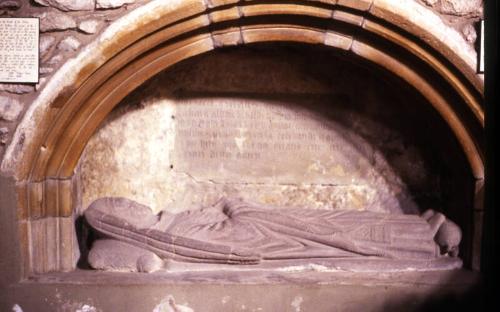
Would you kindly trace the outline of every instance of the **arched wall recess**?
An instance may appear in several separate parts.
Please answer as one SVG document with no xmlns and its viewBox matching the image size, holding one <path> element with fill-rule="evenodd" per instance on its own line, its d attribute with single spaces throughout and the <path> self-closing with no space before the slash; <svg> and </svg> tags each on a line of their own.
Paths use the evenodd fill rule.
<svg viewBox="0 0 500 312">
<path fill-rule="evenodd" d="M 185 59 L 220 47 L 265 42 L 293 42 L 322 45 L 342 50 L 353 57 L 363 59 L 400 78 L 419 91 L 438 112 L 450 127 L 462 147 L 470 166 L 471 176 L 480 181 L 484 178 L 484 170 L 481 137 L 484 121 L 482 105 L 482 81 L 474 74 L 474 63 L 469 54 L 455 50 L 452 43 L 448 44 L 439 32 L 432 33 L 409 12 L 414 6 L 419 14 L 432 14 L 413 2 L 403 9 L 399 1 L 327 1 L 285 1 L 188 0 L 170 2 L 154 1 L 129 14 L 110 28 L 78 58 L 71 61 L 55 76 L 27 114 L 2 164 L 2 170 L 10 172 L 18 179 L 19 214 L 25 274 L 53 271 L 67 271 L 74 268 L 76 257 L 74 240 L 68 239 L 74 235 L 73 218 L 75 192 L 72 180 L 75 167 L 88 140 L 108 114 L 124 97 L 157 73 Z M 21 150 L 16 140 L 22 136 L 25 143 Z M 55 221 L 57 232 L 47 231 Z M 34 120 L 37 126 L 26 131 Z M 74 69 L 70 77 L 65 76 L 70 69 Z M 434 85 L 446 86 L 437 89 Z"/>
</svg>

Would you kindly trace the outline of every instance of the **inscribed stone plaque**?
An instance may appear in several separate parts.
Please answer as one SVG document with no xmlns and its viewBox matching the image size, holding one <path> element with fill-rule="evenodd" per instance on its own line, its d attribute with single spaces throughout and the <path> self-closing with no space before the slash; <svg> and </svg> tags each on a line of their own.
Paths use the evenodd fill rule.
<svg viewBox="0 0 500 312">
<path fill-rule="evenodd" d="M 219 98 L 211 99 L 190 99 L 176 107 L 176 128 L 174 155 L 174 170 L 185 172 L 197 179 L 219 182 L 250 183 L 304 183 L 341 184 L 352 183 L 352 179 L 360 176 L 360 165 L 367 160 L 351 142 L 347 142 L 341 133 L 333 131 L 335 124 L 316 110 L 310 110 L 311 106 L 321 105 L 310 100 L 298 105 L 271 100 Z"/>
<path fill-rule="evenodd" d="M 38 83 L 39 59 L 39 18 L 0 18 L 0 82 L 17 83 L 15 82 L 28 83 Z"/>
</svg>

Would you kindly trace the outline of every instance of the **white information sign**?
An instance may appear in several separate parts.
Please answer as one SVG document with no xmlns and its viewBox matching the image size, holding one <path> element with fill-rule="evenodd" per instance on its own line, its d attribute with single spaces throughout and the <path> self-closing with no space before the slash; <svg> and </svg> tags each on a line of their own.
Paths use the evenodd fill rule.
<svg viewBox="0 0 500 312">
<path fill-rule="evenodd" d="M 39 18 L 0 18 L 0 83 L 38 83 L 39 73 Z"/>
</svg>

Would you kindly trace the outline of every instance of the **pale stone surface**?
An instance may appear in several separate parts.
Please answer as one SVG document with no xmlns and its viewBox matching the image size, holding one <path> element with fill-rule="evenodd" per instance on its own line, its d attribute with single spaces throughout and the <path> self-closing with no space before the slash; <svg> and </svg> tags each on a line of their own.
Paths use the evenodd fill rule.
<svg viewBox="0 0 500 312">
<path fill-rule="evenodd" d="M 135 0 L 96 0 L 96 8 L 101 9 L 109 9 L 118 8 L 126 4 L 130 4 L 135 2 Z"/>
<path fill-rule="evenodd" d="M 57 45 L 57 49 L 63 51 L 72 51 L 77 50 L 80 46 L 81 44 L 79 40 L 72 36 L 69 36 L 65 38 Z"/>
<path fill-rule="evenodd" d="M 55 42 L 55 38 L 54 36 L 46 35 L 41 35 L 40 38 L 39 46 L 40 50 L 40 57 L 42 58 L 48 54 L 46 53 L 48 53 Z"/>
<path fill-rule="evenodd" d="M 52 73 L 54 70 L 54 68 L 50 66 L 41 66 L 39 71 L 40 75 L 46 75 Z"/>
<path fill-rule="evenodd" d="M 99 21 L 97 20 L 86 20 L 84 21 L 83 21 L 79 24 L 78 29 L 85 33 L 89 34 L 93 34 L 96 33 L 99 23 Z"/>
<path fill-rule="evenodd" d="M 23 104 L 19 101 L 13 98 L 6 96 L 4 96 L 0 95 L 0 120 L 13 121 L 17 119 L 23 108 Z"/>
<path fill-rule="evenodd" d="M 473 25 L 469 24 L 463 25 L 462 32 L 469 43 L 473 43 L 475 42 L 477 38 L 477 34 L 475 29 Z"/>
<path fill-rule="evenodd" d="M 46 83 L 48 79 L 48 77 L 41 77 L 39 80 L 39 84 L 38 82 L 35 86 L 35 90 L 37 90 L 37 91 L 41 89 Z"/>
<path fill-rule="evenodd" d="M 69 15 L 61 12 L 53 11 L 38 13 L 33 16 L 40 18 L 40 32 L 58 31 L 76 28 L 76 23 L 74 19 Z"/>
<path fill-rule="evenodd" d="M 64 11 L 76 11 L 89 10 L 93 10 L 95 6 L 95 0 L 33 0 L 38 4 L 46 6 L 50 6 Z"/>
<path fill-rule="evenodd" d="M 483 8 L 483 0 L 422 0 L 423 2 L 432 7 L 441 13 L 446 14 L 461 16 L 481 16 Z"/>
<path fill-rule="evenodd" d="M 60 63 L 63 59 L 63 56 L 60 54 L 56 54 L 47 61 L 47 65 L 56 65 Z"/>
<path fill-rule="evenodd" d="M 179 304 L 176 303 L 174 298 L 172 295 L 168 295 L 167 297 L 162 300 L 159 304 L 155 306 L 152 312 L 194 312 L 194 310 L 189 307 L 185 305 Z"/>
<path fill-rule="evenodd" d="M 14 84 L 0 83 L 0 91 L 5 91 L 11 93 L 18 94 L 22 94 L 29 93 L 34 91 L 34 86 L 29 84 Z"/>
</svg>

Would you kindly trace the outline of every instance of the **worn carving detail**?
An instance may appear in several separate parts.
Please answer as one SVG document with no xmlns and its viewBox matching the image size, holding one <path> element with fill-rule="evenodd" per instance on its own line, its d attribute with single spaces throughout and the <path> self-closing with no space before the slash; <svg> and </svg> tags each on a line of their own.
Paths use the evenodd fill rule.
<svg viewBox="0 0 500 312">
<path fill-rule="evenodd" d="M 95 201 L 85 212 L 86 219 L 95 230 L 109 239 L 96 241 L 90 253 L 89 264 L 95 268 L 116 269 L 149 272 L 168 267 L 155 257 L 171 261 L 211 264 L 264 265 L 271 263 L 277 265 L 284 261 L 308 261 L 316 259 L 363 259 L 367 261 L 384 259 L 395 262 L 421 263 L 426 267 L 451 267 L 445 262 L 440 262 L 433 266 L 428 263 L 440 258 L 446 258 L 456 265 L 461 263 L 457 256 L 461 234 L 459 228 L 442 214 L 429 210 L 421 216 L 389 214 L 365 211 L 329 210 L 297 208 L 278 208 L 251 203 L 236 199 L 223 198 L 212 206 L 189 210 L 175 214 L 163 211 L 156 216 L 148 207 L 124 198 L 102 198 Z M 390 267 L 387 261 L 380 264 L 380 270 Z"/>
</svg>

